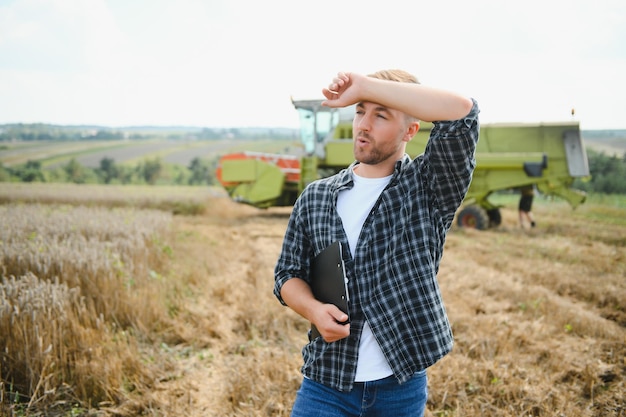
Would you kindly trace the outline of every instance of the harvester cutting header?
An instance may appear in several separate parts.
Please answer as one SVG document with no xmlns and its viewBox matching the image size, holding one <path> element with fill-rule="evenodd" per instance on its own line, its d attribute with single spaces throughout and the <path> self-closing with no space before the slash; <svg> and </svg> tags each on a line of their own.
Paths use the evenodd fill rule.
<svg viewBox="0 0 626 417">
<path fill-rule="evenodd" d="M 500 226 L 501 218 L 499 207 L 489 201 L 488 197 L 494 192 L 534 185 L 543 195 L 563 197 L 574 209 L 585 201 L 585 193 L 570 187 L 576 178 L 589 176 L 588 160 L 581 136 L 578 122 L 528 124 L 482 124 L 476 155 L 477 164 L 469 190 L 457 215 L 458 226 L 482 229 Z M 354 113 L 354 107 L 337 109 L 321 106 L 322 100 L 291 101 L 300 115 L 300 136 L 303 146 L 303 155 L 295 155 L 243 152 L 224 155 L 220 158 L 216 173 L 219 181 L 234 201 L 262 208 L 277 206 L 292 206 L 305 187 L 314 180 L 335 174 L 353 162 L 352 120 Z M 406 151 L 411 157 L 415 157 L 424 151 L 432 127 L 431 123 L 421 122 L 419 131 L 407 145 Z"/>
</svg>

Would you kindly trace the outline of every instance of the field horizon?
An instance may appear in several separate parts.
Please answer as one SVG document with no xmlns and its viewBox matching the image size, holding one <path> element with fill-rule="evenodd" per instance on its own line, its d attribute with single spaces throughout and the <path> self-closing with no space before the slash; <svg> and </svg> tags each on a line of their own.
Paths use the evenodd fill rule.
<svg viewBox="0 0 626 417">
<path fill-rule="evenodd" d="M 241 138 L 199 139 L 194 136 L 200 129 L 183 129 L 179 131 L 162 128 L 160 132 L 156 127 L 135 128 L 128 128 L 126 132 L 129 136 L 132 132 L 144 132 L 147 137 L 140 139 L 95 140 L 89 139 L 73 141 L 0 141 L 0 163 L 7 167 L 23 164 L 29 161 L 40 161 L 46 169 L 58 167 L 68 163 L 73 158 L 82 165 L 89 168 L 98 168 L 102 159 L 109 158 L 120 164 L 131 164 L 145 159 L 158 158 L 169 164 L 187 166 L 195 158 L 213 159 L 229 152 L 244 151 L 242 150 L 297 154 L 301 152 L 297 129 L 263 128 L 240 128 L 246 132 Z M 586 148 L 611 155 L 621 156 L 626 153 L 626 130 L 580 130 Z M 171 131 L 175 131 L 182 136 L 177 139 L 168 139 L 165 135 Z M 281 137 L 275 137 L 278 131 Z"/>
</svg>

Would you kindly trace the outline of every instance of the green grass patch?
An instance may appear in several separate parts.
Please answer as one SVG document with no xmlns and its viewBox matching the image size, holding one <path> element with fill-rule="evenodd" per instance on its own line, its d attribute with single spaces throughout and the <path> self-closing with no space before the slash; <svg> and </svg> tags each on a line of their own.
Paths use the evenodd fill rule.
<svg viewBox="0 0 626 417">
<path fill-rule="evenodd" d="M 40 159 L 43 168 L 47 168 L 53 166 L 57 166 L 67 162 L 73 158 L 100 152 L 128 147 L 134 144 L 130 142 L 118 143 L 100 146 L 94 146 L 79 150 L 63 153 L 59 153 L 47 158 Z"/>
</svg>

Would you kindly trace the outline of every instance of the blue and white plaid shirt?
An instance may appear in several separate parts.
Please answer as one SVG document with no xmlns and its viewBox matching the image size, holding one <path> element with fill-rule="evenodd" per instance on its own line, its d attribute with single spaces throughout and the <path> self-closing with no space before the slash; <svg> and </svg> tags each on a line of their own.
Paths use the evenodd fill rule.
<svg viewBox="0 0 626 417">
<path fill-rule="evenodd" d="M 304 346 L 302 372 L 304 376 L 341 391 L 350 391 L 354 384 L 360 335 L 366 318 L 398 382 L 405 382 L 417 371 L 427 368 L 449 353 L 453 345 L 453 337 L 436 277 L 443 251 L 446 235 L 469 187 L 475 166 L 475 151 L 479 135 L 478 105 L 476 101 L 467 117 L 455 121 L 435 122 L 423 154 L 411 160 L 408 155 L 396 163 L 393 176 L 364 223 L 353 259 L 348 250 L 344 251 L 350 301 L 350 336 L 329 344 L 319 337 Z M 339 240 L 347 248 L 347 238 L 336 208 L 338 192 L 353 187 L 352 175 L 356 162 L 337 174 L 311 183 L 303 192 L 295 204 L 286 230 L 281 253 L 276 265 L 274 294 L 285 304 L 280 294 L 283 284 L 293 276 L 309 281 L 309 268 L 311 259 L 334 241 Z"/>
</svg>

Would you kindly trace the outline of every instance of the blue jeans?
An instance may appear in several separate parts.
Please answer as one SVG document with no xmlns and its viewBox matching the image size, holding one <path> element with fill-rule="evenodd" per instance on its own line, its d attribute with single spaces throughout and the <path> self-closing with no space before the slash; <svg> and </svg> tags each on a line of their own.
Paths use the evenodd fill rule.
<svg viewBox="0 0 626 417">
<path fill-rule="evenodd" d="M 351 392 L 341 392 L 308 379 L 304 378 L 301 386 L 297 393 L 291 416 L 296 417 L 381 417 L 385 416 L 402 417 L 408 417 L 423 416 L 428 395 L 426 370 L 416 373 L 411 379 L 403 384 L 399 384 L 394 376 L 371 382 L 357 383 Z"/>
</svg>

